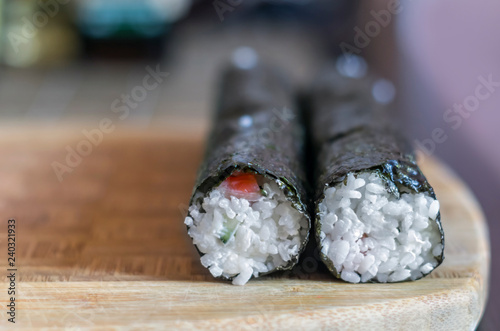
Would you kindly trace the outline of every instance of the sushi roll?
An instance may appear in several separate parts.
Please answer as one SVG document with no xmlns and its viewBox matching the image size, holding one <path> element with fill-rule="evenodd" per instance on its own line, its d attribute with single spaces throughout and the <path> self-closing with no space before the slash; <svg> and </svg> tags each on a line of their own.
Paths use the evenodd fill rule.
<svg viewBox="0 0 500 331">
<path fill-rule="evenodd" d="M 307 243 L 310 227 L 310 221 L 307 207 L 303 153 L 304 129 L 296 112 L 286 79 L 270 67 L 258 63 L 236 62 L 223 73 L 218 105 L 205 157 L 198 175 L 185 222 L 188 232 L 201 256 L 201 263 L 215 277 L 231 280 L 234 285 L 243 285 L 252 278 L 279 270 L 289 270 L 297 263 L 299 255 Z"/>
<path fill-rule="evenodd" d="M 440 220 L 439 203 L 433 189 L 418 167 L 412 147 L 390 119 L 387 106 L 376 101 L 372 94 L 375 79 L 370 77 L 354 78 L 341 75 L 337 70 L 331 69 L 326 72 L 311 89 L 308 100 L 312 141 L 316 155 L 315 178 L 315 234 L 321 258 L 331 272 L 338 278 L 351 283 L 378 282 L 382 283 L 416 280 L 427 275 L 443 262 L 444 235 Z"/>
</svg>

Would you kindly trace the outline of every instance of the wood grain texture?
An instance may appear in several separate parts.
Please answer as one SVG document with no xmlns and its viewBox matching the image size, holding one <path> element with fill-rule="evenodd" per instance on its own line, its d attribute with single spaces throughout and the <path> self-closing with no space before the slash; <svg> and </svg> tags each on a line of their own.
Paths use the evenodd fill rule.
<svg viewBox="0 0 500 331">
<path fill-rule="evenodd" d="M 214 280 L 199 262 L 199 258 L 186 233 L 183 218 L 203 151 L 202 134 L 189 135 L 176 132 L 118 130 L 109 135 L 70 173 L 59 182 L 50 164 L 55 161 L 64 162 L 67 146 L 75 148 L 84 137 L 80 130 L 17 129 L 0 131 L 0 214 L 4 225 L 0 229 L 0 250 L 6 252 L 7 218 L 17 219 L 18 294 L 18 317 L 15 329 L 32 330 L 48 327 L 103 330 L 124 329 L 182 329 L 203 328 L 228 330 L 241 329 L 426 330 L 473 330 L 477 324 L 484 308 L 488 284 L 489 250 L 486 226 L 481 212 L 470 191 L 445 167 L 431 158 L 422 163 L 422 169 L 435 189 L 442 206 L 442 221 L 446 236 L 445 261 L 430 277 L 415 282 L 395 284 L 346 284 L 333 279 L 312 257 L 305 260 L 291 273 L 259 278 L 242 287 L 233 286 L 226 282 Z M 0 281 L 0 304 L 7 304 L 6 277 Z M 1 314 L 0 328 L 8 328 L 6 315 Z M 7 253 L 0 260 L 0 270 L 6 270 Z"/>
</svg>

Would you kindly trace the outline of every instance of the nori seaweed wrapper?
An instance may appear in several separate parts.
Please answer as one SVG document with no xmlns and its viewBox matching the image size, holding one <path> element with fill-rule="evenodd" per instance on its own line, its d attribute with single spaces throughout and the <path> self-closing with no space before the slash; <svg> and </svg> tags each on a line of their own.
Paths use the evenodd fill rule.
<svg viewBox="0 0 500 331">
<path fill-rule="evenodd" d="M 240 69 L 231 65 L 225 69 L 222 76 L 216 109 L 213 120 L 213 127 L 209 139 L 204 160 L 200 167 L 190 203 L 191 205 L 202 200 L 204 196 L 221 183 L 235 171 L 256 173 L 276 182 L 294 208 L 307 218 L 308 226 L 307 233 L 298 254 L 287 264 L 266 273 L 282 270 L 290 270 L 298 261 L 299 255 L 305 247 L 308 240 L 311 222 L 308 210 L 309 203 L 305 169 L 304 168 L 304 151 L 305 129 L 293 98 L 292 89 L 287 80 L 277 69 L 260 64 L 250 69 Z"/>
<path fill-rule="evenodd" d="M 428 193 L 432 198 L 436 198 L 434 191 L 416 163 L 415 153 L 411 145 L 391 118 L 388 106 L 376 102 L 372 96 L 373 76 L 360 79 L 341 76 L 337 71 L 329 70 L 322 76 L 310 90 L 305 104 L 310 115 L 309 121 L 311 142 L 315 157 L 315 190 L 314 199 L 315 203 L 314 218 L 315 236 L 321 252 L 321 228 L 318 205 L 324 198 L 325 190 L 344 181 L 348 173 L 367 171 L 379 172 L 389 192 L 399 197 L 401 190 L 410 193 Z M 340 279 L 340 275 L 335 269 L 332 261 L 325 254 L 320 253 L 322 260 L 336 277 Z M 444 236 L 439 213 L 436 219 L 444 251 Z M 439 267 L 444 258 L 443 252 L 437 259 Z"/>
</svg>

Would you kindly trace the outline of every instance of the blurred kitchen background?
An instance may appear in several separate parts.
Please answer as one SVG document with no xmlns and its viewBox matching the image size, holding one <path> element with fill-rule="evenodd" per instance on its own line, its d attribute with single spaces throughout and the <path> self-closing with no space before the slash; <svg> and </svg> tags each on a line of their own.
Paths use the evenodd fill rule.
<svg viewBox="0 0 500 331">
<path fill-rule="evenodd" d="M 464 179 L 475 193 L 489 221 L 493 261 L 489 305 L 479 330 L 500 330 L 500 290 L 498 280 L 500 276 L 499 241 L 494 240 L 500 233 L 498 198 L 500 194 L 500 134 L 497 128 L 500 118 L 500 92 L 496 92 L 500 81 L 500 2 L 492 0 L 393 1 L 389 0 L 353 1 L 299 0 L 0 0 L 0 124 L 11 127 L 26 125 L 86 127 L 88 123 L 94 123 L 113 112 L 113 102 L 142 84 L 148 68 L 169 73 L 156 88 L 152 89 L 133 106 L 130 115 L 121 124 L 137 128 L 175 130 L 190 126 L 191 130 L 207 131 L 220 64 L 235 56 L 252 56 L 251 47 L 261 56 L 284 67 L 299 86 L 306 86 L 325 65 L 342 54 L 354 56 L 345 69 L 355 76 L 368 68 L 385 79 L 375 92 L 387 100 L 396 98 L 395 114 L 407 128 L 406 132 L 425 154 L 432 154 L 442 159 Z M 476 88 L 489 79 L 488 96 L 477 99 Z"/>
</svg>

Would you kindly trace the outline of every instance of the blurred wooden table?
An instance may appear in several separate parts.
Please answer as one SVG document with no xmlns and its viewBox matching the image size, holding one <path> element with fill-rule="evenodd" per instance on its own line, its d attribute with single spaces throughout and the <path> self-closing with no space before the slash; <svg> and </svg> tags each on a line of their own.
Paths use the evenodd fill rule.
<svg viewBox="0 0 500 331">
<path fill-rule="evenodd" d="M 213 279 L 199 263 L 199 258 L 186 233 L 183 216 L 203 151 L 203 130 L 174 129 L 141 131 L 119 130 L 103 136 L 103 141 L 59 182 L 52 166 L 53 162 L 66 163 L 68 148 L 77 148 L 84 138 L 79 127 L 62 129 L 17 128 L 0 130 L 0 207 L 4 225 L 0 229 L 0 249 L 6 253 L 0 261 L 0 269 L 7 270 L 6 235 L 8 217 L 17 220 L 17 308 L 16 329 L 35 330 L 51 326 L 63 328 L 116 329 L 130 327 L 139 329 L 192 328 L 241 329 L 260 328 L 315 329 L 319 328 L 340 329 L 470 330 L 476 326 L 484 307 L 488 285 L 489 251 L 486 224 L 473 196 L 451 172 L 435 160 L 429 160 L 421 166 L 440 197 L 446 240 L 446 261 L 430 277 L 416 282 L 396 284 L 346 284 L 337 281 L 324 272 L 306 272 L 303 266 L 290 275 L 259 278 L 240 288 Z M 8 300 L 6 277 L 1 277 L 0 302 L 4 308 Z M 0 328 L 10 327 L 6 315 L 2 314 Z"/>
</svg>

